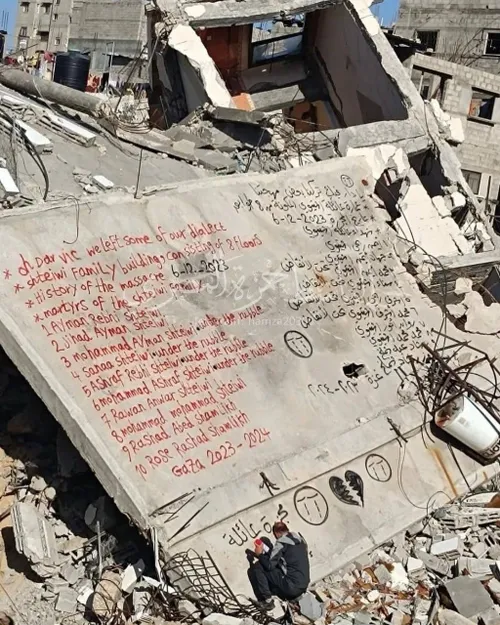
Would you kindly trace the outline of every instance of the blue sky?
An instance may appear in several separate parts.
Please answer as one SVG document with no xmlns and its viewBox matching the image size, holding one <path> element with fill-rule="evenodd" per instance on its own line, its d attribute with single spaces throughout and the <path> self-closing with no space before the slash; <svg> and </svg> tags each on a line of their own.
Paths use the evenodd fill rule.
<svg viewBox="0 0 500 625">
<path fill-rule="evenodd" d="M 385 0 L 382 4 L 378 6 L 374 6 L 373 9 L 374 13 L 383 19 L 384 26 L 390 26 L 395 19 L 396 19 L 399 0 Z"/>
<path fill-rule="evenodd" d="M 381 18 L 383 18 L 384 25 L 387 26 L 395 19 L 399 0 L 385 0 L 382 4 L 374 7 L 374 13 Z M 12 33 L 15 25 L 17 0 L 0 0 L 0 19 L 3 11 L 5 10 L 9 13 L 8 30 L 10 35 Z M 8 39 L 7 50 L 11 47 L 12 43 L 11 38 Z"/>
</svg>

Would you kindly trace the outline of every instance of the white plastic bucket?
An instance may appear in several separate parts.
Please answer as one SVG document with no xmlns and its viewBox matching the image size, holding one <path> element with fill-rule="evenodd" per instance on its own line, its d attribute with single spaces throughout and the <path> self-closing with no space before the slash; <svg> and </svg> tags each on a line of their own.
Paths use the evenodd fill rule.
<svg viewBox="0 0 500 625">
<path fill-rule="evenodd" d="M 489 458 L 500 455 L 500 434 L 491 415 L 487 413 L 485 409 L 463 394 L 450 402 L 438 412 L 435 419 L 436 425 L 474 451 Z"/>
</svg>

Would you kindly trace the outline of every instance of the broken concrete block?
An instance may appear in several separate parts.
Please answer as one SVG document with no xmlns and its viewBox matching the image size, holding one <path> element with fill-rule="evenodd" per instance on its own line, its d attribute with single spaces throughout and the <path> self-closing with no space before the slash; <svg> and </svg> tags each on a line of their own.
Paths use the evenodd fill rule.
<svg viewBox="0 0 500 625">
<path fill-rule="evenodd" d="M 474 621 L 473 621 L 454 611 L 449 609 L 441 609 L 438 613 L 438 621 L 439 625 L 475 625 Z"/>
<path fill-rule="evenodd" d="M 112 189 L 114 187 L 114 183 L 104 176 L 102 175 L 94 175 L 92 178 L 93 180 L 101 189 L 106 190 Z"/>
<path fill-rule="evenodd" d="M 447 575 L 450 568 L 450 563 L 438 557 L 421 550 L 417 550 L 415 554 L 418 558 L 422 560 L 425 566 L 432 571 L 441 575 Z"/>
<path fill-rule="evenodd" d="M 457 191 L 451 194 L 451 198 L 453 206 L 454 209 L 461 208 L 465 206 L 466 204 L 466 197 L 461 193 Z"/>
<path fill-rule="evenodd" d="M 55 567 L 58 563 L 58 555 L 54 533 L 50 525 L 34 506 L 28 503 L 17 502 L 12 506 L 11 513 L 16 548 L 20 553 L 24 554 L 33 565 L 42 565 L 42 568 L 38 567 L 37 571 L 42 577 L 49 576 L 43 574 L 43 567 Z"/>
<path fill-rule="evenodd" d="M 459 536 L 455 536 L 447 540 L 436 542 L 433 543 L 430 551 L 432 555 L 440 556 L 450 560 L 453 559 L 457 559 L 463 552 L 463 543 Z"/>
<path fill-rule="evenodd" d="M 306 592 L 300 597 L 298 601 L 300 609 L 301 614 L 312 621 L 316 621 L 318 619 L 322 616 L 322 606 L 314 596 L 311 592 Z"/>
<path fill-rule="evenodd" d="M 242 619 L 214 612 L 206 617 L 202 621 L 202 625 L 240 625 Z"/>
<path fill-rule="evenodd" d="M 34 492 L 39 493 L 43 491 L 47 486 L 47 484 L 44 478 L 40 476 L 33 476 L 33 477 L 30 483 L 30 489 Z"/>
<path fill-rule="evenodd" d="M 87 177 L 91 175 L 91 172 L 85 169 L 77 167 L 75 167 L 72 172 L 75 177 Z"/>
<path fill-rule="evenodd" d="M 144 571 L 146 567 L 144 561 L 141 559 L 134 564 L 130 564 L 125 570 L 122 576 L 122 583 L 121 587 L 123 592 L 130 593 L 138 582 Z"/>
<path fill-rule="evenodd" d="M 199 611 L 197 608 L 191 601 L 185 599 L 181 599 L 178 604 L 178 609 L 179 613 L 183 616 L 191 616 Z"/>
<path fill-rule="evenodd" d="M 480 614 L 478 617 L 478 623 L 481 625 L 500 625 L 500 614 L 498 610 L 498 606 L 493 606 L 493 607 Z"/>
<path fill-rule="evenodd" d="M 369 602 L 373 603 L 377 601 L 380 597 L 381 596 L 379 591 L 375 589 L 367 593 L 366 597 Z"/>
<path fill-rule="evenodd" d="M 62 589 L 58 597 L 55 607 L 56 611 L 70 614 L 74 614 L 76 612 L 78 595 L 76 591 L 70 588 Z"/>
<path fill-rule="evenodd" d="M 391 574 L 385 565 L 381 564 L 375 568 L 374 573 L 379 583 L 386 586 L 390 586 L 392 579 Z"/>
<path fill-rule="evenodd" d="M 497 603 L 500 603 L 500 581 L 494 578 L 494 579 L 489 580 L 486 585 L 487 588 Z"/>
<path fill-rule="evenodd" d="M 121 576 L 119 572 L 112 570 L 105 570 L 101 579 L 98 583 L 91 600 L 91 609 L 98 618 L 104 621 L 108 619 L 114 613 L 117 603 L 121 596 Z"/>
<path fill-rule="evenodd" d="M 472 290 L 473 285 L 473 281 L 469 278 L 459 277 L 455 283 L 454 293 L 457 295 L 464 295 Z"/>
<path fill-rule="evenodd" d="M 14 180 L 8 169 L 4 167 L 0 167 L 0 186 L 3 190 L 3 196 L 7 197 L 19 194 L 20 190 Z"/>
<path fill-rule="evenodd" d="M 392 565 L 392 568 L 390 572 L 391 580 L 390 587 L 395 591 L 407 591 L 409 584 L 408 576 L 402 563 L 397 562 Z"/>
<path fill-rule="evenodd" d="M 216 171 L 225 170 L 229 173 L 236 171 L 236 163 L 229 157 L 217 151 L 200 149 L 195 149 L 194 154 L 198 163 L 210 170 Z"/>
<path fill-rule="evenodd" d="M 479 580 L 466 576 L 459 576 L 445 583 L 445 588 L 454 606 L 459 613 L 467 618 L 475 619 L 480 614 L 486 611 L 494 605 L 491 597 Z"/>
<path fill-rule="evenodd" d="M 206 110 L 210 117 L 215 120 L 261 126 L 265 122 L 267 118 L 263 112 L 257 111 L 247 111 L 242 109 L 221 107 L 207 107 Z"/>
<path fill-rule="evenodd" d="M 321 161 L 328 160 L 332 158 L 336 155 L 333 146 L 328 146 L 317 150 L 313 152 L 313 154 L 316 160 Z"/>
<path fill-rule="evenodd" d="M 438 213 L 442 217 L 448 217 L 452 214 L 446 203 L 444 196 L 432 196 L 432 201 Z"/>
<path fill-rule="evenodd" d="M 489 580 L 494 576 L 496 563 L 492 560 L 487 559 L 467 558 L 459 558 L 457 565 L 460 574 L 468 574 L 472 577 L 481 581 Z"/>
<path fill-rule="evenodd" d="M 476 544 L 471 548 L 472 553 L 477 557 L 475 558 L 482 558 L 487 553 L 488 549 L 487 545 L 482 542 L 480 542 Z"/>
<path fill-rule="evenodd" d="M 50 502 L 54 501 L 56 497 L 57 493 L 55 488 L 51 487 L 47 487 L 44 492 L 45 498 Z"/>
<path fill-rule="evenodd" d="M 73 585 L 83 576 L 83 570 L 76 568 L 70 561 L 61 567 L 60 572 L 61 577 L 67 581 L 71 587 Z"/>
<path fill-rule="evenodd" d="M 409 577 L 416 578 L 425 573 L 426 569 L 424 564 L 422 560 L 414 557 L 409 557 L 407 563 L 407 570 Z"/>
</svg>

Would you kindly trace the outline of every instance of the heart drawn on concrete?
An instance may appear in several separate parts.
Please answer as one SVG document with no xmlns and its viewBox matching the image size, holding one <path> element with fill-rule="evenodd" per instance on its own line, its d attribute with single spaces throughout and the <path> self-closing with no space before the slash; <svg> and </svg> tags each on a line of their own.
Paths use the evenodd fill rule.
<svg viewBox="0 0 500 625">
<path fill-rule="evenodd" d="M 341 478 L 333 475 L 329 480 L 329 485 L 332 492 L 340 501 L 348 505 L 364 506 L 364 485 L 361 476 L 353 471 L 349 470 L 345 472 L 345 481 Z"/>
</svg>

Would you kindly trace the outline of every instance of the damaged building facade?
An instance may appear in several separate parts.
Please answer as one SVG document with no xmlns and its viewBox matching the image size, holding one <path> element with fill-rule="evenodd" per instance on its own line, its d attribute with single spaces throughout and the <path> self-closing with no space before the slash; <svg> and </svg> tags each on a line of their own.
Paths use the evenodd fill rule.
<svg viewBox="0 0 500 625">
<path fill-rule="evenodd" d="M 170 583 L 190 582 L 196 593 L 223 598 L 249 593 L 244 548 L 279 519 L 308 538 L 313 581 L 356 559 L 426 515 L 436 498 L 453 499 L 495 476 L 500 448 L 500 418 L 492 388 L 499 351 L 497 302 L 484 306 L 485 286 L 500 259 L 496 239 L 464 177 L 453 146 L 461 140 L 454 121 L 423 101 L 365 2 L 291 0 L 275 10 L 259 0 L 149 6 L 152 130 L 121 120 L 118 107 L 86 94 L 73 95 L 73 109 L 88 111 L 83 127 L 65 104 L 67 117 L 2 88 L 7 138 L 17 133 L 13 119 L 28 118 L 29 137 L 18 131 L 27 146 L 37 137 L 41 159 L 52 164 L 42 201 L 9 161 L 2 167 L 3 211 L 0 217 L 0 344 L 67 434 L 118 507 L 155 546 L 155 572 L 161 586 L 164 562 Z M 472 442 L 449 420 L 463 406 L 485 436 Z M 0 82 L 36 97 L 40 83 L 23 83 L 16 70 L 0 71 Z M 14 513 L 20 551 L 26 519 L 23 507 Z M 418 574 L 429 548 L 416 541 Z M 63 172 L 71 172 L 72 188 L 58 189 Z M 60 94 L 45 87 L 43 100 L 54 101 Z M 34 194 L 28 203 L 16 183 Z M 77 151 L 87 170 L 71 161 Z M 63 154 L 64 141 L 76 144 Z"/>
<path fill-rule="evenodd" d="M 499 200 L 500 172 L 495 148 L 498 130 L 500 84 L 498 79 L 500 52 L 500 4 L 494 3 L 479 4 L 471 2 L 450 6 L 444 3 L 406 1 L 401 2 L 398 20 L 394 28 L 395 36 L 418 42 L 419 52 L 411 56 L 408 62 L 413 81 L 423 98 L 427 100 L 435 99 L 446 112 L 461 121 L 464 133 L 464 141 L 456 148 L 464 174 L 472 190 L 480 199 L 494 227 L 498 230 L 496 214 Z"/>
</svg>

